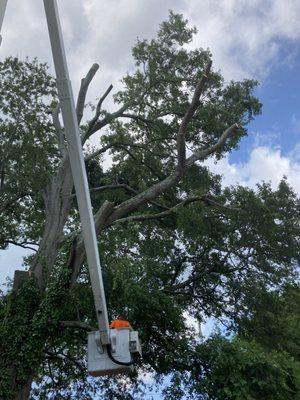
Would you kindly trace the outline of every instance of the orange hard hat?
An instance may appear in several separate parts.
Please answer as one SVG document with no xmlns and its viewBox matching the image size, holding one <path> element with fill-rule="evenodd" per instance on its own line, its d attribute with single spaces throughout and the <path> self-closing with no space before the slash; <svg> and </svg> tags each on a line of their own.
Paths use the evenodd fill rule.
<svg viewBox="0 0 300 400">
<path fill-rule="evenodd" d="M 117 319 L 113 320 L 110 325 L 109 327 L 112 329 L 132 329 L 131 325 L 130 325 L 129 321 L 125 320 L 126 319 L 121 316 L 118 316 Z"/>
</svg>

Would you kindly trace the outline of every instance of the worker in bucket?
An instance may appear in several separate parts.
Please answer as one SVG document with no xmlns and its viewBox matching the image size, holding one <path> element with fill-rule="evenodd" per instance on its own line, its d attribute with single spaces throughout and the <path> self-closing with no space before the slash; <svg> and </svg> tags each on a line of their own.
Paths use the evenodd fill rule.
<svg viewBox="0 0 300 400">
<path fill-rule="evenodd" d="M 133 330 L 130 323 L 126 319 L 123 315 L 118 315 L 116 319 L 112 321 L 110 325 L 109 324 L 110 329 L 128 329 Z"/>
</svg>

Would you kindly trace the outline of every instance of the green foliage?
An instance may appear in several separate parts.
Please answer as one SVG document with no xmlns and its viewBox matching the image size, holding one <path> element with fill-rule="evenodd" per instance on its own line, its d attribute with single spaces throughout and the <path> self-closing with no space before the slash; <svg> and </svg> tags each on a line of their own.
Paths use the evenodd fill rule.
<svg viewBox="0 0 300 400">
<path fill-rule="evenodd" d="M 10 294 L 1 298 L 0 313 L 1 318 L 0 331 L 0 349 L 1 353 L 0 368 L 1 372 L 0 389 L 0 397 L 9 399 L 13 395 L 11 392 L 11 382 L 10 378 L 12 373 L 11 369 L 13 364 L 19 371 L 18 379 L 22 382 L 28 377 L 28 370 L 30 371 L 32 366 L 40 364 L 41 358 L 41 348 L 35 347 L 36 338 L 29 344 L 23 345 L 30 333 L 30 323 L 32 316 L 38 307 L 40 298 L 38 290 L 32 278 L 21 288 L 17 296 Z"/>
<path fill-rule="evenodd" d="M 30 374 L 39 370 L 48 346 L 54 347 L 58 337 L 60 342 L 66 339 L 65 335 L 59 334 L 60 322 L 66 317 L 74 315 L 74 308 L 72 304 L 72 298 L 67 288 L 67 284 L 69 276 L 69 271 L 61 271 L 53 276 L 44 295 L 42 296 L 34 278 L 30 278 L 25 281 L 17 293 L 13 292 L 5 296 L 1 296 L 0 313 L 0 351 L 1 355 L 0 364 L 1 375 L 0 384 L 0 398 L 9 399 L 13 397 L 12 386 L 11 388 L 12 379 L 16 381 L 16 387 L 21 388 L 25 384 Z"/>
<path fill-rule="evenodd" d="M 195 398 L 203 399 L 232 400 L 253 400 L 260 399 L 269 400 L 298 399 L 300 391 L 300 363 L 295 363 L 293 359 L 285 353 L 271 352 L 267 352 L 260 346 L 254 342 L 248 342 L 240 339 L 236 339 L 229 341 L 221 337 L 213 337 L 202 345 L 198 346 L 196 356 L 194 360 L 196 366 L 192 370 L 188 385 L 190 385 L 190 393 L 194 393 Z"/>
<path fill-rule="evenodd" d="M 1 202 L 0 223 L 1 227 L 0 240 L 0 248 L 6 246 L 8 240 L 15 241 L 24 238 L 31 242 L 36 240 L 41 236 L 44 222 L 42 190 L 50 179 L 55 169 L 58 159 L 56 140 L 49 116 L 50 102 L 54 100 L 56 95 L 55 81 L 48 73 L 46 64 L 39 64 L 36 59 L 32 61 L 21 61 L 16 58 L 8 58 L 0 63 L 0 147 L 0 196 Z"/>
<path fill-rule="evenodd" d="M 300 362 L 300 288 L 294 284 L 288 285 L 280 292 L 276 291 L 256 293 L 257 295 L 248 300 L 248 312 L 241 317 L 237 322 L 238 333 L 242 336 L 255 340 L 267 349 L 287 352 L 298 361 Z"/>
<path fill-rule="evenodd" d="M 110 131 L 102 137 L 103 144 L 119 143 L 110 150 L 116 165 L 111 171 L 116 175 L 124 177 L 135 189 L 142 189 L 168 174 L 176 161 L 175 153 L 177 132 L 197 83 L 211 57 L 210 51 L 202 49 L 188 50 L 183 46 L 192 40 L 195 29 L 188 27 L 182 16 L 171 13 L 169 19 L 161 24 L 157 38 L 152 40 L 139 40 L 132 50 L 137 70 L 123 79 L 124 89 L 114 96 L 116 102 L 128 104 L 130 113 L 140 117 L 126 122 L 117 122 L 110 124 Z M 237 146 L 241 137 L 247 134 L 246 126 L 261 109 L 261 104 L 252 94 L 258 82 L 250 80 L 225 84 L 220 72 L 210 71 L 202 103 L 188 127 L 187 136 L 189 148 L 194 150 L 214 144 L 226 128 L 237 122 L 242 128 L 216 155 L 220 157 Z"/>
</svg>

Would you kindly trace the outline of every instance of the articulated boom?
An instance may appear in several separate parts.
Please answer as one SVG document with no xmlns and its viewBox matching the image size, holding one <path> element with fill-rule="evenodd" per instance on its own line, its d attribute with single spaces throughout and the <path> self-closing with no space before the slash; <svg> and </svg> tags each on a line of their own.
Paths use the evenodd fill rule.
<svg viewBox="0 0 300 400">
<path fill-rule="evenodd" d="M 78 205 L 92 288 L 99 330 L 88 334 L 88 371 L 95 376 L 125 372 L 130 369 L 135 357 L 142 354 L 137 332 L 128 327 L 110 329 L 108 320 L 108 316 L 99 255 L 89 190 L 82 148 L 71 83 L 69 76 L 57 4 L 57 0 L 43 0 L 46 16 L 52 51 L 55 68 L 58 93 L 62 114 L 72 172 Z M 7 0 L 0 0 L 0 32 L 2 26 Z"/>
</svg>

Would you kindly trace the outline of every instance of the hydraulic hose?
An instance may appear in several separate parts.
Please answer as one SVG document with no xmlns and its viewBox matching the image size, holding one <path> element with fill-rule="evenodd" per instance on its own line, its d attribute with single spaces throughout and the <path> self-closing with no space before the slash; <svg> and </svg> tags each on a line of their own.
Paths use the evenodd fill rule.
<svg viewBox="0 0 300 400">
<path fill-rule="evenodd" d="M 132 360 L 129 362 L 123 362 L 118 360 L 113 357 L 111 350 L 111 346 L 109 343 L 107 346 L 107 353 L 110 359 L 115 363 L 119 365 L 126 366 L 130 366 L 134 364 L 134 361 Z"/>
</svg>

